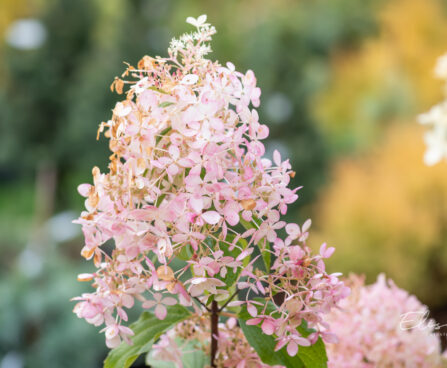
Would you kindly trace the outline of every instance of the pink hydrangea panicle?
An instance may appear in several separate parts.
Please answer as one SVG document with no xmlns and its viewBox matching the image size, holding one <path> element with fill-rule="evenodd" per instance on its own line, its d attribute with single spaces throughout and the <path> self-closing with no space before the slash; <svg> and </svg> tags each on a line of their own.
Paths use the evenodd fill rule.
<svg viewBox="0 0 447 368">
<path fill-rule="evenodd" d="M 399 288 L 382 274 L 374 284 L 365 286 L 363 278 L 353 275 L 349 279 L 352 292 L 348 298 L 340 302 L 339 308 L 332 309 L 328 316 L 327 320 L 331 325 L 332 331 L 338 336 L 338 343 L 326 345 L 330 368 L 355 368 L 400 367 L 439 368 L 446 366 L 447 362 L 441 355 L 441 346 L 439 337 L 434 329 L 435 324 L 433 320 L 428 319 L 428 308 L 413 296 Z"/>
<path fill-rule="evenodd" d="M 136 67 L 129 66 L 122 76 L 129 80 L 115 79 L 111 88 L 121 94 L 127 84 L 126 98 L 115 105 L 111 119 L 101 123 L 98 132 L 108 138 L 111 155 L 107 172 L 102 173 L 96 166 L 93 170 L 93 184 L 81 184 L 77 189 L 85 199 L 85 210 L 76 222 L 82 225 L 85 241 L 81 256 L 92 260 L 97 269 L 94 273 L 80 276 L 81 281 L 91 281 L 95 291 L 77 298 L 76 314 L 96 326 L 104 324 L 108 346 L 114 346 L 122 339 L 129 341 L 130 332 L 119 327 L 128 320 L 127 311 L 137 301 L 161 319 L 166 318 L 170 306 L 177 303 L 193 308 L 200 314 L 208 300 L 223 301 L 230 297 L 230 288 L 246 291 L 246 299 L 239 305 L 246 308 L 264 333 L 271 335 L 293 355 L 297 353 L 298 346 L 313 343 L 320 337 L 330 336 L 329 326 L 324 322 L 324 315 L 349 293 L 336 274 L 326 274 L 324 260 L 332 255 L 334 249 L 323 244 L 318 254 L 313 254 L 306 244 L 311 220 L 300 225 L 281 220 L 289 205 L 297 201 L 299 188 L 289 189 L 290 179 L 295 175 L 288 160 L 283 160 L 279 152 L 275 150 L 272 161 L 264 156 L 265 148 L 262 142 L 268 135 L 268 127 L 261 123 L 255 107 L 259 106 L 261 93 L 252 70 L 241 74 L 231 62 L 223 66 L 206 58 L 211 50 L 209 43 L 215 30 L 206 20 L 206 16 L 187 19 L 197 29 L 171 41 L 166 58 L 144 56 Z M 304 320 L 315 332 L 311 339 L 300 336 L 296 329 Z M 170 265 L 176 257 L 184 262 L 175 271 Z M 114 244 L 111 251 L 102 246 L 109 240 Z M 278 236 L 283 230 L 287 235 L 284 241 Z M 260 267 L 257 259 L 264 261 L 264 266 Z"/>
</svg>

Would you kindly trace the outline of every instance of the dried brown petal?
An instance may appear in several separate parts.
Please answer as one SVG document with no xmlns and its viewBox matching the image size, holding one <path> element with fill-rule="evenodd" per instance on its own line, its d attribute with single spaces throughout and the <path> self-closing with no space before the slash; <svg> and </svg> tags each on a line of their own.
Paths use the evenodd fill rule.
<svg viewBox="0 0 447 368">
<path fill-rule="evenodd" d="M 137 165 L 138 169 L 143 170 L 146 168 L 146 163 L 145 159 L 144 159 L 140 157 L 140 158 L 137 159 Z"/>
<path fill-rule="evenodd" d="M 99 202 L 99 196 L 96 192 L 89 195 L 88 199 L 88 203 L 92 208 L 96 208 Z"/>
<path fill-rule="evenodd" d="M 90 249 L 86 247 L 83 247 L 82 251 L 81 252 L 81 256 L 88 260 L 89 259 L 93 256 L 94 252 L 94 249 Z"/>
<path fill-rule="evenodd" d="M 152 58 L 146 55 L 138 62 L 138 69 L 142 69 L 151 70 L 155 69 L 156 65 L 156 61 Z"/>
<path fill-rule="evenodd" d="M 241 202 L 240 202 L 242 206 L 245 210 L 253 210 L 256 206 L 256 202 L 252 199 L 243 199 L 245 200 L 241 200 Z"/>
<path fill-rule="evenodd" d="M 92 174 L 95 180 L 96 179 L 97 179 L 100 174 L 100 169 L 96 166 L 95 167 L 94 166 L 92 170 Z"/>
<path fill-rule="evenodd" d="M 94 263 L 94 265 L 98 268 L 100 267 L 102 259 L 101 254 L 98 252 L 96 252 L 93 259 Z"/>
<path fill-rule="evenodd" d="M 159 279 L 165 281 L 173 281 L 175 278 L 173 270 L 168 266 L 163 265 L 159 267 L 158 268 L 156 272 Z"/>
<path fill-rule="evenodd" d="M 85 282 L 93 280 L 93 275 L 91 274 L 86 273 L 82 273 L 77 276 L 77 280 L 81 282 Z"/>
</svg>

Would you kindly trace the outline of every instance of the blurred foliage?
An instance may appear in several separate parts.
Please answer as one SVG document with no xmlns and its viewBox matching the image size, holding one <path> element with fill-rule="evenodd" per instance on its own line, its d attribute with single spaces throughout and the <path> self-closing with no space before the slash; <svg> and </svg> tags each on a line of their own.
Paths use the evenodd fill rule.
<svg viewBox="0 0 447 368">
<path fill-rule="evenodd" d="M 365 273 L 370 281 L 374 280 L 379 272 L 384 272 L 400 286 L 417 295 L 423 302 L 433 306 L 445 306 L 447 302 L 447 290 L 444 285 L 447 275 L 447 248 L 444 243 L 447 236 L 447 171 L 445 165 L 427 167 L 421 159 L 425 148 L 421 138 L 422 128 L 413 123 L 412 125 L 396 125 L 388 130 L 383 143 L 364 156 L 342 160 L 335 165 L 330 185 L 322 194 L 316 210 L 318 218 L 317 225 L 320 232 L 312 238 L 316 245 L 324 239 L 336 246 L 336 251 L 328 262 L 328 267 L 333 271 Z"/>
<path fill-rule="evenodd" d="M 216 57 L 223 61 L 232 60 L 242 70 L 253 68 L 265 93 L 260 118 L 271 123 L 270 155 L 274 145 L 291 158 L 297 173 L 296 184 L 305 185 L 307 202 L 311 200 L 324 172 L 326 158 L 324 144 L 308 111 L 309 97 L 321 87 L 328 72 L 327 58 L 332 49 L 338 47 L 351 47 L 374 28 L 369 19 L 367 1 L 360 5 L 353 0 L 303 2 L 287 1 L 191 1 L 87 1 L 54 0 L 41 18 L 50 36 L 44 46 L 38 50 L 25 52 L 5 47 L 5 58 L 8 72 L 5 85 L 0 90 L 1 121 L 3 134 L 0 138 L 0 173 L 7 177 L 31 175 L 38 162 L 51 160 L 56 163 L 60 180 L 58 202 L 61 209 L 67 205 L 66 190 L 74 190 L 63 185 L 74 171 L 88 173 L 94 164 L 104 167 L 108 155 L 103 141 L 99 145 L 95 140 L 96 125 L 109 117 L 116 97 L 107 89 L 114 76 L 121 73 L 124 60 L 135 63 L 142 54 L 164 53 L 171 36 L 188 30 L 184 20 L 187 14 L 208 13 L 210 21 L 216 24 L 219 33 L 213 46 Z"/>
<path fill-rule="evenodd" d="M 432 72 L 436 58 L 445 52 L 447 35 L 447 13 L 445 1 L 439 0 L 391 0 L 377 11 L 378 35 L 365 41 L 359 50 L 349 50 L 335 53 L 332 63 L 333 72 L 328 88 L 322 93 L 316 96 L 313 102 L 314 113 L 332 148 L 332 152 L 346 153 L 355 150 L 366 150 L 381 138 L 381 134 L 393 119 L 405 117 L 412 121 L 416 115 L 425 110 L 441 97 L 441 83 L 433 77 Z"/>
<path fill-rule="evenodd" d="M 0 34 L 3 36 L 11 23 L 11 22 L 20 17 L 28 15 L 32 9 L 29 9 L 29 4 L 27 4 L 26 0 L 2 0 L 2 3 L 0 15 Z M 0 64 L 4 61 L 0 58 Z"/>
<path fill-rule="evenodd" d="M 102 337 L 87 324 L 81 323 L 72 311 L 73 304 L 69 300 L 73 295 L 85 291 L 85 285 L 80 285 L 73 276 L 80 272 L 79 266 L 70 263 L 60 255 L 52 254 L 43 259 L 33 256 L 33 262 L 43 262 L 42 267 L 46 270 L 38 276 L 31 279 L 17 270 L 5 278 L 0 280 L 0 323 L 2 327 L 0 331 L 0 358 L 10 351 L 20 355 L 24 367 L 31 367 L 60 368 L 99 367 L 106 352 Z"/>
</svg>

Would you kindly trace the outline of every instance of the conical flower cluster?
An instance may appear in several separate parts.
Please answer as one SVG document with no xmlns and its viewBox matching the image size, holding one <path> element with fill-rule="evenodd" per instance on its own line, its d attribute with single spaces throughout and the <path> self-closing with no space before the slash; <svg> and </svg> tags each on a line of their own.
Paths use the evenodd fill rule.
<svg viewBox="0 0 447 368">
<path fill-rule="evenodd" d="M 322 316 L 350 292 L 335 274 L 330 275 L 325 272 L 324 258 L 330 257 L 334 249 L 322 246 L 319 254 L 312 254 L 306 243 L 310 221 L 301 226 L 281 220 L 289 205 L 298 199 L 297 189 L 287 188 L 291 178 L 295 175 L 288 160 L 284 161 L 276 150 L 272 160 L 264 157 L 265 148 L 262 142 L 269 134 L 267 126 L 261 123 L 256 108 L 259 104 L 260 92 L 253 72 L 239 73 L 231 62 L 223 66 L 205 57 L 210 51 L 209 41 L 216 30 L 206 22 L 206 15 L 197 19 L 187 18 L 197 30 L 172 41 L 166 58 L 144 56 L 135 68 L 129 66 L 122 76 L 131 80 L 116 79 L 112 86 L 119 94 L 129 84 L 125 100 L 116 103 L 111 120 L 102 123 L 99 129 L 109 140 L 111 154 L 108 172 L 102 174 L 96 166 L 93 170 L 93 185 L 81 184 L 79 191 L 86 199 L 86 209 L 77 222 L 82 225 L 85 241 L 82 256 L 93 261 L 97 272 L 78 276 L 82 281 L 93 280 L 95 293 L 81 295 L 75 309 L 78 316 L 97 326 L 104 324 L 107 345 L 114 348 L 123 339 L 129 342 L 132 331 L 122 324 L 128 320 L 127 311 L 137 299 L 146 308 L 152 308 L 159 319 L 166 318 L 167 307 L 177 303 L 194 307 L 199 315 L 210 300 L 229 301 L 238 290 L 240 299 L 234 305 L 246 307 L 253 318 L 246 323 L 250 325 L 258 324 L 265 334 L 274 335 L 278 342 L 277 349 L 287 345 L 289 355 L 296 355 L 299 345 L 313 344 L 320 335 L 327 341 L 335 340 Z M 305 338 L 296 329 L 304 321 L 317 332 Z M 113 239 L 113 250 L 103 244 Z M 171 264 L 175 258 L 182 264 L 176 267 Z M 279 238 L 278 231 L 285 233 L 284 239 Z"/>
</svg>

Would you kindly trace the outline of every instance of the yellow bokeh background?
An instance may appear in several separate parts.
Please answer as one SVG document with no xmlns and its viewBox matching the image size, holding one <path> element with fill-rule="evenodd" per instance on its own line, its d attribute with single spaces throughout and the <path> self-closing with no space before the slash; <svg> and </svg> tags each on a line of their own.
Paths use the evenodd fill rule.
<svg viewBox="0 0 447 368">
<path fill-rule="evenodd" d="M 313 109 L 322 130 L 331 142 L 335 157 L 327 183 L 314 207 L 314 221 L 318 234 L 311 239 L 315 246 L 326 239 L 337 249 L 328 267 L 333 271 L 365 273 L 372 282 L 378 273 L 384 272 L 395 280 L 397 284 L 415 294 L 428 304 L 435 307 L 445 305 L 447 298 L 445 283 L 447 275 L 447 163 L 443 162 L 431 168 L 423 164 L 424 145 L 423 140 L 424 128 L 417 124 L 417 115 L 443 99 L 442 83 L 434 77 L 433 70 L 437 57 L 447 52 L 447 18 L 441 1 L 395 0 L 387 2 L 377 10 L 378 31 L 357 49 L 333 54 L 333 75 L 329 87 L 314 99 Z"/>
</svg>

